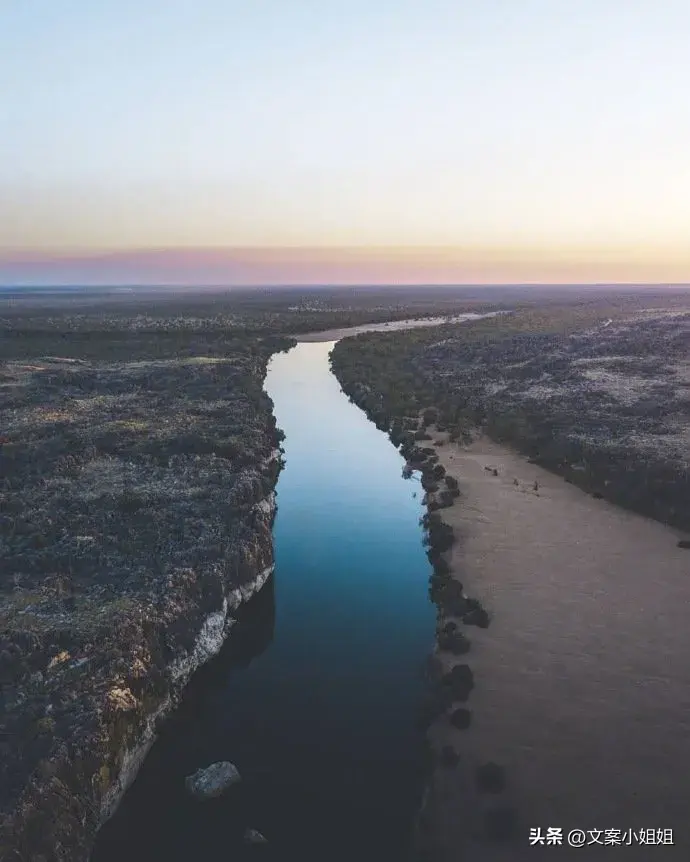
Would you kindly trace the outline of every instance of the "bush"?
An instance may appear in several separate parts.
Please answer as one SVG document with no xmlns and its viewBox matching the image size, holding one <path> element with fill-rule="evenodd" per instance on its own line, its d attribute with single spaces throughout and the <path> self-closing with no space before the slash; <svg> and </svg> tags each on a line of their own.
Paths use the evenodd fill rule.
<svg viewBox="0 0 690 862">
<path fill-rule="evenodd" d="M 446 472 L 444 467 L 440 464 L 436 464 L 433 468 L 432 475 L 435 479 L 439 481 L 444 478 Z"/>
<path fill-rule="evenodd" d="M 432 407 L 424 410 L 422 417 L 422 423 L 425 427 L 436 422 L 438 418 L 438 410 Z"/>
</svg>

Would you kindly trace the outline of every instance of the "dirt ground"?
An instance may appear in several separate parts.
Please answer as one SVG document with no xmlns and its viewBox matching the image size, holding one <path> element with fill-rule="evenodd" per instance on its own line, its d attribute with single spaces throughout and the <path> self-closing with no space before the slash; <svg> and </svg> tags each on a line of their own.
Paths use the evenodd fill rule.
<svg viewBox="0 0 690 862">
<path fill-rule="evenodd" d="M 442 515 L 458 537 L 450 559 L 454 576 L 463 583 L 467 594 L 480 600 L 491 616 L 489 628 L 462 627 L 472 641 L 469 655 L 438 654 L 446 667 L 467 662 L 474 672 L 475 686 L 465 707 L 471 711 L 470 727 L 457 730 L 444 715 L 429 730 L 434 751 L 450 745 L 461 755 L 456 768 L 437 766 L 429 794 L 430 831 L 436 840 L 435 858 L 444 862 L 497 862 L 546 858 L 650 860 L 656 852 L 627 834 L 645 828 L 674 829 L 674 847 L 667 847 L 664 858 L 688 858 L 690 790 L 685 768 L 690 759 L 690 634 L 687 618 L 690 595 L 690 552 L 677 547 L 678 533 L 656 522 L 625 511 L 585 493 L 507 449 L 481 438 L 465 448 L 448 442 L 446 436 L 430 429 L 442 466 L 459 481 L 461 496 Z M 529 846 L 530 828 L 562 828 L 565 846 L 569 829 L 593 830 L 585 847 Z M 491 761 L 502 767 L 505 787 L 496 794 L 477 789 L 476 768 Z M 503 843 L 485 837 L 486 816 L 515 824 L 513 838 Z"/>
</svg>

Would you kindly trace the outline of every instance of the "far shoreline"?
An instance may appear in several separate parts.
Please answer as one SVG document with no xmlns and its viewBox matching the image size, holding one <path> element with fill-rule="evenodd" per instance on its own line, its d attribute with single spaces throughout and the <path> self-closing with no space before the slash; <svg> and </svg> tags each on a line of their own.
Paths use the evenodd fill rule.
<svg viewBox="0 0 690 862">
<path fill-rule="evenodd" d="M 366 333 L 399 331 L 417 328 L 445 325 L 480 319 L 502 313 L 509 313 L 504 311 L 482 313 L 470 312 L 452 315 L 426 318 L 411 318 L 403 320 L 392 320 L 387 322 L 366 324 L 355 326 L 310 332 L 292 336 L 298 343 L 305 342 L 336 342 L 344 338 Z"/>
</svg>

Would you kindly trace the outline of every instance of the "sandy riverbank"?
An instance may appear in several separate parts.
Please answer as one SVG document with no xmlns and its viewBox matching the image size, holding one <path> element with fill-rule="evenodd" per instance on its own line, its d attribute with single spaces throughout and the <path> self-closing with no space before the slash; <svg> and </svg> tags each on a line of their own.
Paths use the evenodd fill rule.
<svg viewBox="0 0 690 862">
<path fill-rule="evenodd" d="M 297 342 L 334 342 L 344 338 L 364 333 L 396 331 L 431 326 L 438 326 L 444 324 L 457 323 L 493 315 L 495 312 L 487 314 L 469 313 L 446 317 L 418 318 L 369 324 L 307 333 L 295 336 Z"/>
<path fill-rule="evenodd" d="M 496 862 L 552 858 L 649 860 L 661 851 L 665 858 L 688 858 L 690 791 L 686 765 L 690 760 L 690 552 L 675 547 L 679 535 L 670 529 L 596 499 L 502 447 L 482 439 L 465 448 L 445 442 L 435 447 L 447 472 L 459 480 L 461 497 L 441 514 L 459 538 L 450 556 L 453 574 L 491 613 L 489 629 L 461 626 L 472 642 L 470 654 L 456 658 L 441 652 L 444 665 L 469 663 L 476 684 L 465 706 L 472 712 L 470 728 L 458 730 L 442 717 L 429 730 L 434 751 L 452 745 L 462 758 L 456 768 L 436 767 L 426 813 L 436 843 L 435 862 Z M 530 827 L 588 830 L 673 828 L 675 845 L 660 851 L 646 846 L 529 847 Z M 490 809 L 508 809 L 516 820 L 515 839 L 504 845 L 487 841 L 476 833 Z M 494 795 L 477 791 L 475 769 L 491 760 L 505 769 L 505 790 Z M 447 438 L 430 430 L 435 440 Z"/>
</svg>

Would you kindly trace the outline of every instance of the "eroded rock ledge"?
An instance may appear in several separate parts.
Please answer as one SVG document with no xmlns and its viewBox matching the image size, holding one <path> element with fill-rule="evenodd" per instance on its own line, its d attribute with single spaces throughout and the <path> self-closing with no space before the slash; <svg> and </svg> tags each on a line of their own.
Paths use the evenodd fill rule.
<svg viewBox="0 0 690 862">
<path fill-rule="evenodd" d="M 86 860 L 96 831 L 114 812 L 156 738 L 159 723 L 176 705 L 185 686 L 196 670 L 219 651 L 234 622 L 232 611 L 263 587 L 273 570 L 272 527 L 276 501 L 272 492 L 254 506 L 241 526 L 232 562 L 201 574 L 189 568 L 168 581 L 169 594 L 113 619 L 111 631 L 102 630 L 100 643 L 83 644 L 70 652 L 61 650 L 50 660 L 43 676 L 39 670 L 15 695 L 14 708 L 20 711 L 12 728 L 35 734 L 42 743 L 42 756 L 18 794 L 13 810 L 4 812 L 2 839 L 3 859 Z"/>
</svg>

